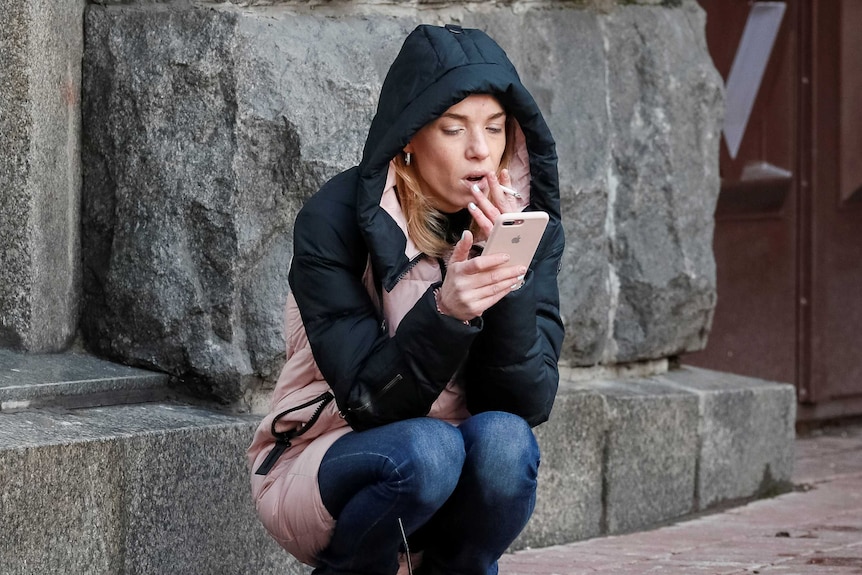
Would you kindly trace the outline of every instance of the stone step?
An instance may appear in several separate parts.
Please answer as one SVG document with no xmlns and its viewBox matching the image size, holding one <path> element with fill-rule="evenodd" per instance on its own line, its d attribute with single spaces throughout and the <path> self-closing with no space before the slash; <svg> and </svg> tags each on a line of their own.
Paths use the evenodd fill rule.
<svg viewBox="0 0 862 575">
<path fill-rule="evenodd" d="M 0 571 L 3 575 L 76 574 L 192 574 L 297 573 L 298 565 L 266 534 L 254 515 L 244 454 L 258 418 L 234 416 L 188 406 L 152 403 L 139 405 L 99 407 L 66 411 L 44 409 L 0 414 Z"/>
<path fill-rule="evenodd" d="M 0 413 L 0 570 L 5 575 L 56 573 L 215 574 L 270 573 L 297 574 L 311 571 L 293 560 L 264 532 L 253 511 L 245 452 L 260 416 L 237 416 L 184 405 L 152 403 L 71 410 L 37 409 Z M 579 381 L 566 371 L 550 421 L 535 430 L 543 453 L 535 515 L 512 548 L 538 547 L 646 528 L 694 513 L 787 488 L 792 474 L 795 401 L 793 386 L 687 367 L 656 375 Z"/>
<path fill-rule="evenodd" d="M 535 429 L 542 451 L 536 509 L 526 529 L 515 543 L 516 548 L 549 546 L 604 535 L 630 532 L 662 524 L 691 514 L 789 490 L 793 466 L 796 400 L 794 386 L 686 366 L 650 376 L 582 379 L 564 369 L 551 420 Z"/>
<path fill-rule="evenodd" d="M 168 375 L 113 363 L 84 353 L 34 354 L 21 353 L 6 349 L 0 349 L 0 412 L 30 408 L 58 406 L 69 408 L 75 408 L 157 401 L 165 399 L 168 394 Z"/>
</svg>

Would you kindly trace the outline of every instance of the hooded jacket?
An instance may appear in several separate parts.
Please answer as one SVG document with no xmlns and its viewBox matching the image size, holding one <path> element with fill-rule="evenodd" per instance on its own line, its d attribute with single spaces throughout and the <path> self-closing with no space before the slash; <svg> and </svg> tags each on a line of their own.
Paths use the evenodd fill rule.
<svg viewBox="0 0 862 575">
<path fill-rule="evenodd" d="M 560 216 L 556 152 L 552 136 L 538 108 L 503 50 L 480 30 L 421 25 L 409 35 L 386 76 L 360 164 L 328 181 L 301 209 L 294 228 L 294 255 L 289 276 L 291 290 L 286 308 L 287 361 L 273 393 L 270 413 L 260 424 L 248 453 L 252 474 L 252 489 L 261 521 L 278 542 L 303 562 L 314 564 L 314 555 L 326 545 L 335 523 L 321 502 L 316 472 L 328 447 L 342 434 L 412 417 L 431 416 L 457 423 L 478 412 L 496 410 L 515 413 L 534 426 L 548 419 L 558 384 L 558 362 L 563 336 L 557 282 L 564 242 Z M 544 210 L 550 219 L 521 289 L 513 291 L 468 325 L 438 312 L 433 291 L 443 280 L 446 264 L 419 252 L 411 240 L 395 193 L 392 161 L 419 130 L 469 94 L 493 94 L 518 124 L 515 153 L 509 169 L 525 210 Z"/>
</svg>

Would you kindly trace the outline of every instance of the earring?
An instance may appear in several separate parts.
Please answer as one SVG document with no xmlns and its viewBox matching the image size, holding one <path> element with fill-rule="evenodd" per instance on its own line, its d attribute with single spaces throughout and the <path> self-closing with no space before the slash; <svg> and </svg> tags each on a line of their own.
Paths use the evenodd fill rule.
<svg viewBox="0 0 862 575">
<path fill-rule="evenodd" d="M 409 152 L 405 152 L 404 155 L 404 163 L 407 167 L 411 165 L 412 158 L 412 154 Z"/>
</svg>

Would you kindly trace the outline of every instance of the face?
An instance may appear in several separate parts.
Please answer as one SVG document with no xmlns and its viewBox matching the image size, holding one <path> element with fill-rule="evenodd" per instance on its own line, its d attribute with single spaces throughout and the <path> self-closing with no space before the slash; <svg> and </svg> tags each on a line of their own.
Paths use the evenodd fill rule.
<svg viewBox="0 0 862 575">
<path fill-rule="evenodd" d="M 486 177 L 489 172 L 497 172 L 506 146 L 506 115 L 501 105 L 493 96 L 474 93 L 450 108 L 439 117 L 416 133 L 404 151 L 413 154 L 411 162 L 433 206 L 442 212 L 453 213 L 465 208 L 472 200 L 471 187 L 477 183 L 486 194 L 489 186 Z"/>
</svg>

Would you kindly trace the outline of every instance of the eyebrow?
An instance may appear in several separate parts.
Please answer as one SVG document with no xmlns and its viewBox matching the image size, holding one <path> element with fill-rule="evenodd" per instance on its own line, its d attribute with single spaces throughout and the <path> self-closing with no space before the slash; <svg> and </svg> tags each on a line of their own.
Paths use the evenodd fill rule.
<svg viewBox="0 0 862 575">
<path fill-rule="evenodd" d="M 449 118 L 454 119 L 460 121 L 466 122 L 470 119 L 466 116 L 453 113 L 449 112 L 444 112 L 439 118 Z M 495 120 L 506 115 L 506 111 L 501 111 L 491 115 L 485 120 L 488 121 Z"/>
</svg>

